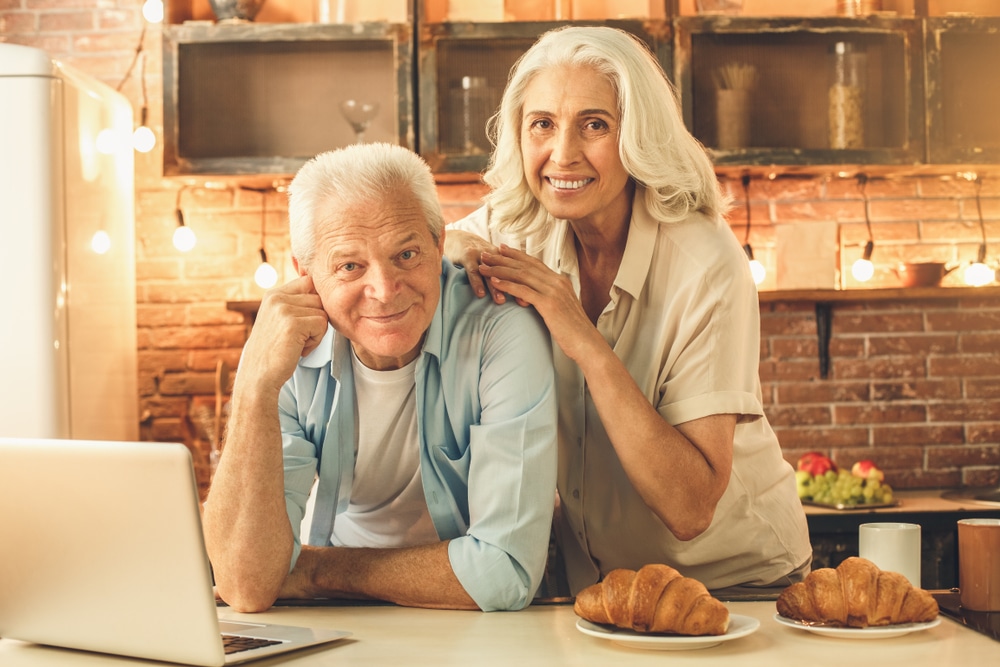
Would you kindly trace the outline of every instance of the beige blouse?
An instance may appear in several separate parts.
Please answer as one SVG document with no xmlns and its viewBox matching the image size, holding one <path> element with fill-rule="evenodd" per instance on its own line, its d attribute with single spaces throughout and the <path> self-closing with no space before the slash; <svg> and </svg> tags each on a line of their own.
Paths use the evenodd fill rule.
<svg viewBox="0 0 1000 667">
<path fill-rule="evenodd" d="M 708 530 L 692 541 L 678 541 L 647 507 L 628 480 L 605 431 L 579 368 L 556 348 L 555 358 L 559 398 L 559 453 L 558 486 L 561 506 L 558 535 L 573 593 L 615 568 L 636 568 L 648 563 L 666 563 L 713 589 L 739 585 L 787 585 L 788 576 L 809 562 L 811 555 L 806 519 L 796 492 L 793 469 L 782 457 L 779 443 L 763 412 L 759 372 L 760 321 L 757 295 L 744 252 L 726 222 L 697 215 L 682 223 L 656 224 L 643 205 L 643 187 L 637 188 L 624 258 L 597 327 L 641 389 L 665 420 L 674 425 L 714 414 L 738 414 L 731 479 Z M 493 241 L 522 247 L 571 279 L 579 295 L 579 274 L 572 233 L 565 221 L 556 222 L 549 244 L 517 243 L 489 229 L 485 208 L 450 226 L 474 232 Z"/>
</svg>

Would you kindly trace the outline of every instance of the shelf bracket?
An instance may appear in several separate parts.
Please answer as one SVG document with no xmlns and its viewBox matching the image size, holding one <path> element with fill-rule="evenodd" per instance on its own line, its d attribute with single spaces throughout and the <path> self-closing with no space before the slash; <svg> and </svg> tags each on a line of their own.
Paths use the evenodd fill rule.
<svg viewBox="0 0 1000 667">
<path fill-rule="evenodd" d="M 816 302 L 815 307 L 815 313 L 818 342 L 818 347 L 820 376 L 823 380 L 828 378 L 830 361 L 829 352 L 830 337 L 831 333 L 832 305 L 830 302 Z"/>
</svg>

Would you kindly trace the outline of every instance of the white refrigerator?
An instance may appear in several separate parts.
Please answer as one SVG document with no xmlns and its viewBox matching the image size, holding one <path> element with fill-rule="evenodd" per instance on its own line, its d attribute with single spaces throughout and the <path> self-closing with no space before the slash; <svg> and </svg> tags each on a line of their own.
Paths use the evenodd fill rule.
<svg viewBox="0 0 1000 667">
<path fill-rule="evenodd" d="M 111 87 L 53 59 L 43 50 L 0 42 L 0 436 L 15 437 L 132 440 L 138 437 L 138 419 L 134 204 L 134 169 L 131 137 L 133 118 L 130 102 Z"/>
</svg>

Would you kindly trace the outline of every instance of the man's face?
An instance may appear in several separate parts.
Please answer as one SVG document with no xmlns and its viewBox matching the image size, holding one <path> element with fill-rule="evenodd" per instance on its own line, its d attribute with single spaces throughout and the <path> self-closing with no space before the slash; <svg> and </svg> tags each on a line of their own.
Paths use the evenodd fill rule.
<svg viewBox="0 0 1000 667">
<path fill-rule="evenodd" d="M 431 322 L 440 297 L 440 277 L 444 237 L 436 244 L 416 199 L 409 193 L 403 196 L 341 210 L 333 201 L 318 211 L 315 261 L 308 271 L 334 328 L 351 341 L 356 354 L 367 367 L 378 370 L 389 370 L 402 367 L 417 357 L 425 333 Z"/>
</svg>

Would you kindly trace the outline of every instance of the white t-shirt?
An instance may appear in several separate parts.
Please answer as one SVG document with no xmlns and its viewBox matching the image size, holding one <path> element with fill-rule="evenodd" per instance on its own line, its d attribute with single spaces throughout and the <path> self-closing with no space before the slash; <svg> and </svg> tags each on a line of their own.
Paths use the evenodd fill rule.
<svg viewBox="0 0 1000 667">
<path fill-rule="evenodd" d="M 331 540 L 335 546 L 388 548 L 420 545 L 439 541 L 425 500 L 420 471 L 416 416 L 414 371 L 416 360 L 398 370 L 378 371 L 366 367 L 352 354 L 358 415 L 355 466 L 350 502 L 345 512 L 337 515 Z"/>
</svg>

